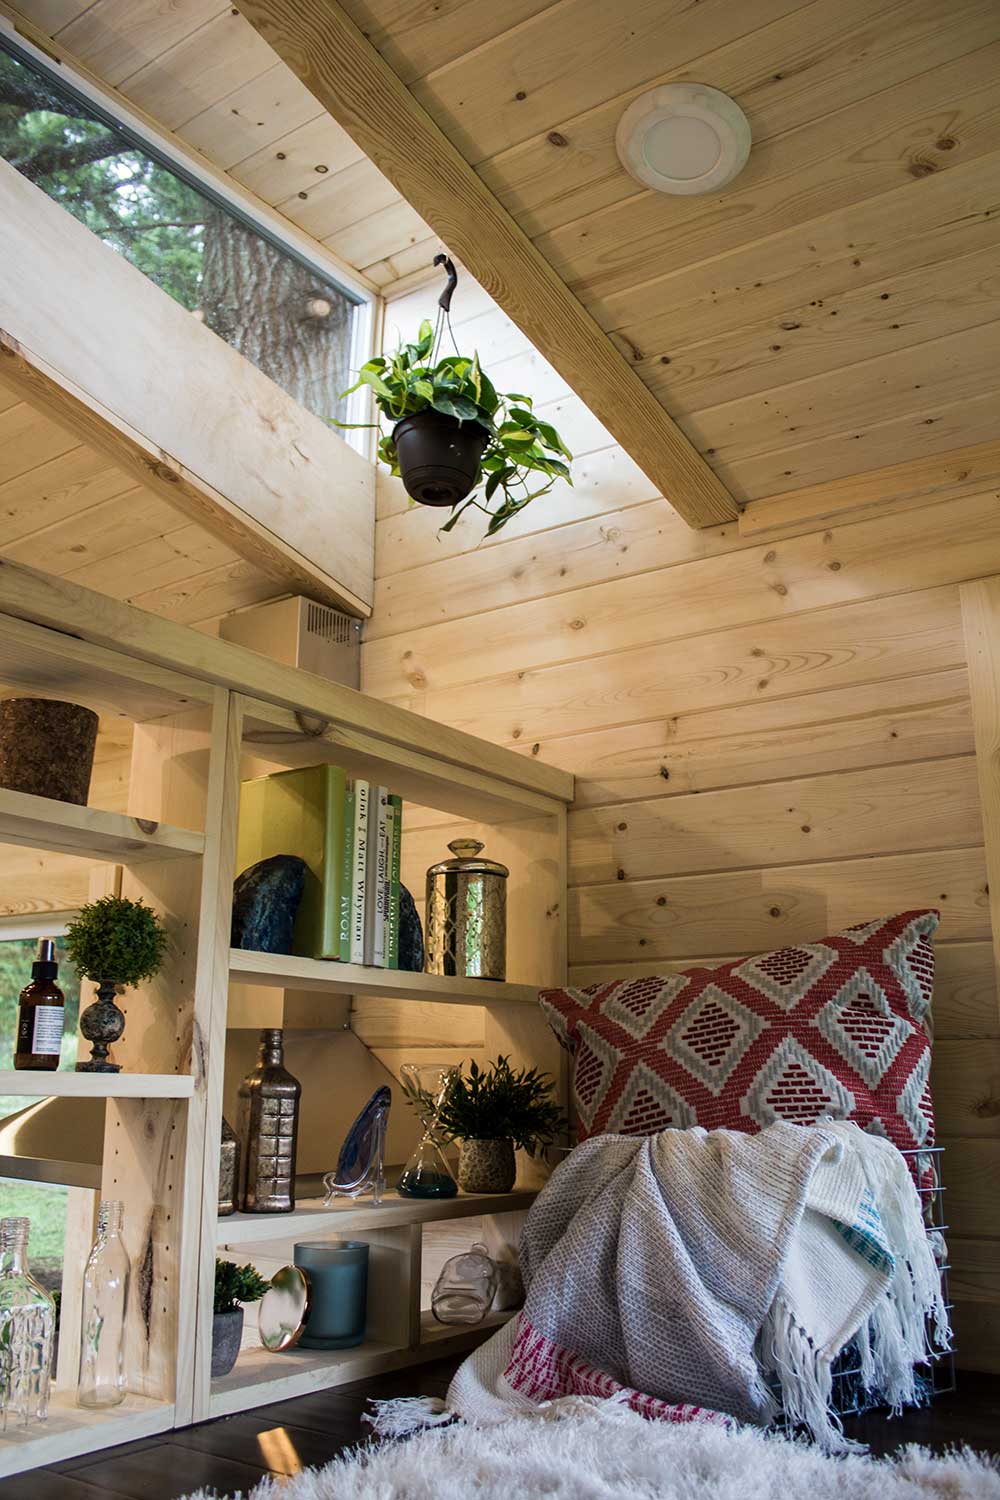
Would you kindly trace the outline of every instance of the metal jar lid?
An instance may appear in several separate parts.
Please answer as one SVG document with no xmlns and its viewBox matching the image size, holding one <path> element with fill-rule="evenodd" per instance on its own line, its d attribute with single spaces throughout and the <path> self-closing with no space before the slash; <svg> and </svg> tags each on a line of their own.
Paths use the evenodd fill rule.
<svg viewBox="0 0 1000 1500">
<path fill-rule="evenodd" d="M 484 846 L 482 842 L 469 838 L 460 838 L 449 843 L 448 847 L 456 857 L 430 866 L 427 872 L 428 876 L 458 872 L 467 874 L 482 873 L 492 874 L 505 879 L 510 873 L 507 867 L 491 860 L 477 858 Z"/>
</svg>

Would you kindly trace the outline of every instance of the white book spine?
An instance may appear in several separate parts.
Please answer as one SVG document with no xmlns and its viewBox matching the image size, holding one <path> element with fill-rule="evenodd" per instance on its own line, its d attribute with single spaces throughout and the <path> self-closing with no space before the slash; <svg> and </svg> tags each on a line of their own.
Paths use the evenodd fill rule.
<svg viewBox="0 0 1000 1500">
<path fill-rule="evenodd" d="M 352 963 L 361 964 L 365 963 L 366 907 L 366 894 L 368 862 L 370 784 L 363 780 L 355 780 L 355 793 L 354 847 L 351 901 L 351 946 L 350 959 Z"/>
</svg>

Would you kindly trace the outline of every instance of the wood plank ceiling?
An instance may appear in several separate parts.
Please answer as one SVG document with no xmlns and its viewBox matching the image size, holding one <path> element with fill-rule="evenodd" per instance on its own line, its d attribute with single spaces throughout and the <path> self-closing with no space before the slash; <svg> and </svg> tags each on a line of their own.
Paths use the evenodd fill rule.
<svg viewBox="0 0 1000 1500">
<path fill-rule="evenodd" d="M 4 558 L 28 564 L 182 622 L 211 628 L 221 614 L 287 592 L 287 586 L 273 573 L 239 553 L 216 533 L 190 519 L 151 487 L 136 484 L 135 478 L 40 407 L 21 399 L 20 391 L 0 380 L 0 550 Z"/>
<path fill-rule="evenodd" d="M 346 11 L 409 92 L 408 97 L 449 139 L 742 505 L 877 474 L 876 491 L 891 495 L 895 468 L 1000 437 L 1000 91 L 1000 7 L 988 0 L 749 0 L 737 7 L 724 0 L 622 0 L 611 8 L 601 0 L 443 0 L 420 6 L 398 0 L 346 0 Z M 411 208 L 240 14 L 214 0 L 20 0 L 25 13 L 104 78 L 378 283 L 385 286 L 426 265 L 439 244 L 424 221 L 446 226 L 454 206 L 427 200 Z M 708 82 L 733 94 L 750 117 L 755 143 L 745 172 L 721 195 L 673 199 L 640 188 L 617 163 L 613 132 L 623 110 L 644 88 L 675 79 Z M 256 0 L 243 7 L 310 83 L 309 27 L 341 14 L 334 1 Z M 408 179 L 408 130 L 377 163 L 397 183 Z M 357 109 L 350 69 L 344 66 L 329 108 L 348 121 Z M 534 338 L 554 364 L 559 351 Z"/>
<path fill-rule="evenodd" d="M 440 244 L 423 221 L 231 4 L 212 0 L 21 0 L 15 7 L 0 6 L 13 17 L 24 16 L 56 43 L 55 53 L 77 61 L 256 195 L 334 252 L 376 287 L 429 265 Z"/>
</svg>

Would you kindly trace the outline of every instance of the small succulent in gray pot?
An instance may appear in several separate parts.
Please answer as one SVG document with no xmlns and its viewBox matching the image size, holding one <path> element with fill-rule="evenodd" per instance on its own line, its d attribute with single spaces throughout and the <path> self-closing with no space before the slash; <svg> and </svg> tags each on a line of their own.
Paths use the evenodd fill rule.
<svg viewBox="0 0 1000 1500">
<path fill-rule="evenodd" d="M 260 1276 L 252 1264 L 237 1266 L 234 1262 L 216 1259 L 214 1294 L 211 1369 L 212 1378 L 229 1374 L 235 1365 L 241 1347 L 244 1319 L 244 1305 L 260 1300 L 271 1284 Z"/>
<path fill-rule="evenodd" d="M 444 1135 L 460 1143 L 458 1179 L 461 1190 L 472 1193 L 504 1193 L 512 1190 L 516 1177 L 516 1150 L 523 1150 L 530 1156 L 545 1155 L 547 1147 L 567 1128 L 565 1118 L 554 1097 L 555 1079 L 536 1069 L 512 1069 L 509 1058 L 502 1055 L 483 1069 L 473 1060 L 467 1073 L 456 1075 L 443 1100 L 437 1120 Z"/>
</svg>

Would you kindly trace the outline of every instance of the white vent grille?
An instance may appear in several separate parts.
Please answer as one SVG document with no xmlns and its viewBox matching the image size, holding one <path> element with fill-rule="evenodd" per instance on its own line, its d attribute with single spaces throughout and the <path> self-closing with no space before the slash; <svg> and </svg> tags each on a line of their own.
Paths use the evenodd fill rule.
<svg viewBox="0 0 1000 1500">
<path fill-rule="evenodd" d="M 359 622 L 350 616 L 325 605 L 310 600 L 307 605 L 305 628 L 307 633 L 331 644 L 350 645 L 356 640 L 359 629 Z"/>
</svg>

